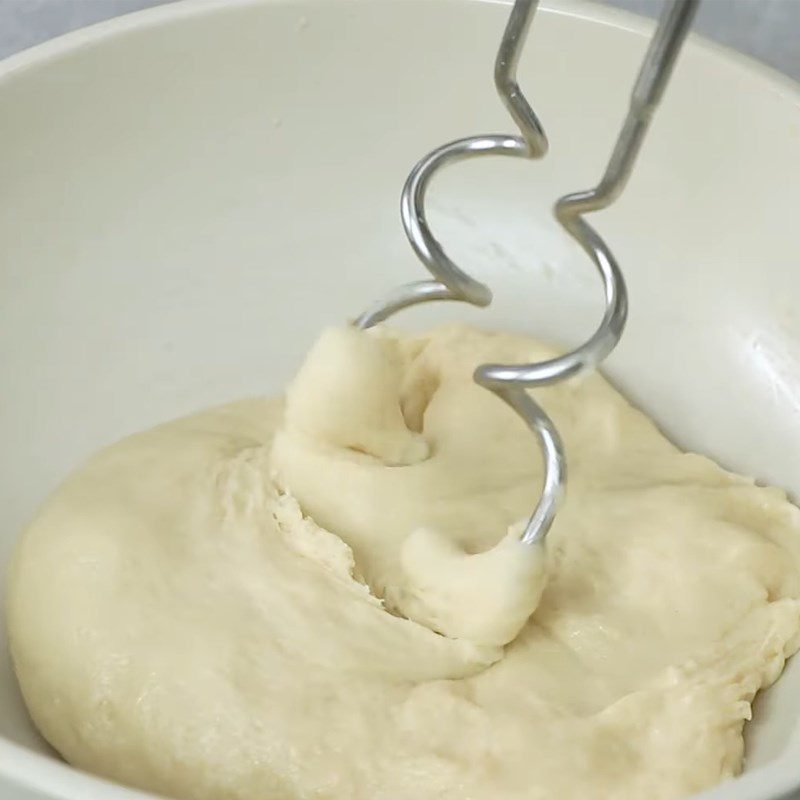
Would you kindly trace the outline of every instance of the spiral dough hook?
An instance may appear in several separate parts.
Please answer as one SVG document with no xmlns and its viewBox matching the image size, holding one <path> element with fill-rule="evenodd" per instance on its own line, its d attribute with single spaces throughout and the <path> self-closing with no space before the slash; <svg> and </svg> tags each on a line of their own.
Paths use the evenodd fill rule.
<svg viewBox="0 0 800 800">
<path fill-rule="evenodd" d="M 597 330 L 583 344 L 562 356 L 533 364 L 483 364 L 474 372 L 475 381 L 496 394 L 520 415 L 539 442 L 544 462 L 544 481 L 540 498 L 520 538 L 523 543 L 543 542 L 551 526 L 566 486 L 566 461 L 562 441 L 551 419 L 527 391 L 562 381 L 597 367 L 615 347 L 621 336 L 627 319 L 627 294 L 624 278 L 607 244 L 584 218 L 584 214 L 608 207 L 623 192 L 656 107 L 662 96 L 700 0 L 672 0 L 667 4 L 651 42 L 632 92 L 629 109 L 602 179 L 595 188 L 562 196 L 555 204 L 555 217 L 570 236 L 577 241 L 594 264 L 601 278 L 606 308 Z M 402 191 L 401 216 L 407 239 L 433 278 L 403 285 L 354 321 L 356 328 L 368 329 L 409 306 L 434 300 L 456 300 L 483 307 L 492 303 L 491 289 L 461 270 L 449 257 L 430 230 L 425 213 L 426 192 L 435 174 L 452 163 L 491 154 L 533 159 L 544 157 L 549 146 L 542 126 L 516 81 L 517 64 L 539 0 L 514 0 L 495 63 L 495 87 L 522 135 L 487 134 L 460 139 L 443 145 L 422 159 L 412 170 Z"/>
</svg>

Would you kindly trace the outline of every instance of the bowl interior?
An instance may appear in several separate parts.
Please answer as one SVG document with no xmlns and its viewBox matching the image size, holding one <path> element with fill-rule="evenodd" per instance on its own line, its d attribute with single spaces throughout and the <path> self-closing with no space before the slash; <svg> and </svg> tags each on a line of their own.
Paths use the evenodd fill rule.
<svg viewBox="0 0 800 800">
<path fill-rule="evenodd" d="M 0 119 L 4 120 L 0 165 L 0 373 L 6 389 L 0 402 L 0 567 L 5 563 L 22 526 L 57 480 L 94 449 L 129 432 L 218 401 L 280 390 L 321 326 L 346 320 L 396 284 L 425 276 L 401 235 L 397 197 L 411 164 L 435 145 L 467 134 L 514 130 L 492 89 L 492 61 L 508 7 L 479 0 L 216 0 L 157 8 L 12 59 L 0 74 Z M 796 213 L 800 171 L 800 95 L 789 84 L 700 42 L 689 43 L 631 181 L 621 201 L 595 219 L 628 277 L 632 315 L 622 343 L 607 365 L 608 374 L 682 445 L 800 495 L 800 318 L 794 300 L 800 290 Z M 646 44 L 647 24 L 591 6 L 560 3 L 544 8 L 534 25 L 519 76 L 551 139 L 551 153 L 540 164 L 490 159 L 454 167 L 432 188 L 430 220 L 456 260 L 494 288 L 497 300 L 489 311 L 444 305 L 407 313 L 399 322 L 413 327 L 453 318 L 523 330 L 568 344 L 578 342 L 594 327 L 603 306 L 593 267 L 550 218 L 554 199 L 597 182 L 615 136 Z M 786 785 L 800 756 L 800 662 L 762 698 L 750 734 L 748 770 L 725 797 L 766 797 L 764 787 Z M 0 627 L 0 738 L 46 754 L 19 702 Z M 68 797 L 94 797 L 88 780 Z"/>
</svg>

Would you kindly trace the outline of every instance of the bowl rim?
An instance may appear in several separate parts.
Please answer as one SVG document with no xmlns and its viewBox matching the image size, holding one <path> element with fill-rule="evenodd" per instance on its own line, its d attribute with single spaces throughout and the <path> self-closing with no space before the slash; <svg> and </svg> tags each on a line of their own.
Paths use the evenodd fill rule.
<svg viewBox="0 0 800 800">
<path fill-rule="evenodd" d="M 192 18 L 236 8 L 271 4 L 284 5 L 295 0 L 172 0 L 161 5 L 130 12 L 65 33 L 0 60 L 0 92 L 7 81 L 30 68 L 39 67 L 96 42 L 157 26 L 168 21 Z M 99 796 L 109 800 L 162 800 L 160 795 L 125 787 L 18 744 L 0 735 L 0 778 L 21 789 L 39 792 L 51 800 L 90 800 Z M 761 83 L 763 88 L 800 108 L 800 82 L 755 58 L 693 32 L 687 46 L 724 62 Z M 736 800 L 789 800 L 800 788 L 800 772 L 789 753 L 744 775 L 736 785 Z M 586 0 L 545 0 L 540 4 L 543 11 L 629 32 L 644 37 L 652 34 L 656 22 L 627 10 L 600 5 Z M 711 800 L 734 800 L 729 793 L 734 786 L 727 782 L 693 797 Z M 513 0 L 436 0 L 448 4 L 510 5 Z M 410 0 L 327 0 L 342 3 L 402 3 Z"/>
</svg>

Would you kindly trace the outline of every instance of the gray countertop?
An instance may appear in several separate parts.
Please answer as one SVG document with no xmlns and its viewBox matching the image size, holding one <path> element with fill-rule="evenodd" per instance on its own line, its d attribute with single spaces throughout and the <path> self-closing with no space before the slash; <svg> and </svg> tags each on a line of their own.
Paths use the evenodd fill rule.
<svg viewBox="0 0 800 800">
<path fill-rule="evenodd" d="M 800 81 L 800 0 L 704 0 L 696 25 L 697 29 L 707 36 L 749 54 Z M 169 0 L 0 0 L 0 58 L 70 30 L 131 11 L 173 1 Z M 608 4 L 625 8 L 651 16 L 658 14 L 663 0 L 602 0 Z"/>
</svg>

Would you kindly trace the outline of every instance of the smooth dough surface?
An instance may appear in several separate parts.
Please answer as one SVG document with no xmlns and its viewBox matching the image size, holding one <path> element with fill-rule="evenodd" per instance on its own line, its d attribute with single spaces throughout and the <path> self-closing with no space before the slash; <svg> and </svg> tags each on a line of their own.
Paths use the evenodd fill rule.
<svg viewBox="0 0 800 800">
<path fill-rule="evenodd" d="M 200 413 L 131 437 L 101 452 L 64 482 L 26 531 L 12 565 L 7 609 L 12 655 L 27 705 L 42 735 L 72 764 L 107 777 L 184 800 L 631 800 L 680 798 L 737 773 L 743 759 L 742 729 L 755 693 L 778 678 L 786 657 L 800 645 L 800 513 L 780 492 L 726 472 L 704 457 L 681 453 L 598 375 L 536 394 L 563 433 L 570 467 L 568 495 L 542 553 L 519 554 L 512 535 L 538 498 L 541 467 L 534 440 L 511 410 L 471 380 L 479 362 L 540 360 L 552 353 L 530 339 L 454 326 L 417 336 L 329 331 L 323 336 L 283 402 L 251 399 Z"/>
</svg>

